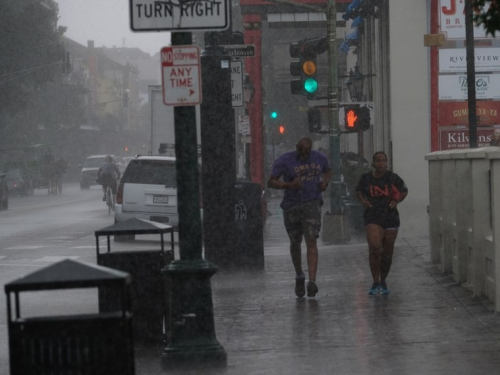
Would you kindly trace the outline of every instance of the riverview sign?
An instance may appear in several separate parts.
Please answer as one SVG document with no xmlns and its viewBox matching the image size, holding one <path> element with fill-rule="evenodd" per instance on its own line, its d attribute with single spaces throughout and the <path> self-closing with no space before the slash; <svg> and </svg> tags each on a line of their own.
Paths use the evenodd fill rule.
<svg viewBox="0 0 500 375">
<path fill-rule="evenodd" d="M 466 54 L 466 48 L 449 48 L 447 49 L 439 49 L 439 73 L 466 73 L 467 69 Z M 474 53 L 475 68 L 476 72 L 495 72 L 500 71 L 500 48 L 475 48 Z"/>
</svg>

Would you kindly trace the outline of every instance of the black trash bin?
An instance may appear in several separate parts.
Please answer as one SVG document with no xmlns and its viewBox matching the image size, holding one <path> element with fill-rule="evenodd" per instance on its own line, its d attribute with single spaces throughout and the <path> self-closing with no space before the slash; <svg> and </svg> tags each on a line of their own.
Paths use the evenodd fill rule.
<svg viewBox="0 0 500 375">
<path fill-rule="evenodd" d="M 232 255 L 232 264 L 236 267 L 241 268 L 264 269 L 264 251 L 263 228 L 262 199 L 262 191 L 259 183 L 239 182 L 234 185 L 235 191 L 235 224 L 236 229 L 234 253 Z"/>
<path fill-rule="evenodd" d="M 134 374 L 134 348 L 132 332 L 132 318 L 130 306 L 130 275 L 120 271 L 72 260 L 64 260 L 4 285 L 7 298 L 7 310 L 11 375 L 42 374 L 80 374 L 84 375 Z M 20 313 L 19 292 L 65 289 L 96 288 L 103 286 L 116 289 L 120 299 L 116 310 L 104 314 L 66 315 L 21 318 Z M 12 311 L 12 294 L 14 294 L 14 315 Z M 43 307 L 51 304 L 48 299 Z"/>
<path fill-rule="evenodd" d="M 174 259 L 174 248 L 173 227 L 169 225 L 133 218 L 95 232 L 97 253 L 97 264 L 116 269 L 129 273 L 132 278 L 131 293 L 132 301 L 133 323 L 134 338 L 136 342 L 143 343 L 160 344 L 167 341 L 170 333 L 165 330 L 168 326 L 165 322 L 169 322 L 169 279 L 160 272 Z M 111 251 L 111 245 L 110 236 L 127 235 L 161 234 L 161 248 L 154 250 L 133 250 Z M 116 293 L 108 288 L 104 287 L 99 289 L 99 310 L 105 312 L 115 309 L 118 303 Z M 107 236 L 107 252 L 101 252 L 99 248 L 99 236 Z M 170 250 L 164 250 L 164 233 L 170 233 Z"/>
</svg>

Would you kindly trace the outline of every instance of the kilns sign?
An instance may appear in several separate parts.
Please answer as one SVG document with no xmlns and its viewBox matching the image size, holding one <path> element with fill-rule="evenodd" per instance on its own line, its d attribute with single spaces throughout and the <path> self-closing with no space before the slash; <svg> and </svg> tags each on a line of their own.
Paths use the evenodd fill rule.
<svg viewBox="0 0 500 375">
<path fill-rule="evenodd" d="M 438 80 L 439 92 L 439 100 L 463 100 L 468 98 L 467 91 L 467 75 L 440 75 Z M 486 74 L 484 75 L 476 75 L 476 81 L 475 85 L 476 89 L 476 99 L 500 99 L 500 74 Z"/>
<path fill-rule="evenodd" d="M 163 86 L 163 100 L 165 105 L 183 106 L 186 105 L 191 106 L 201 103 L 201 91 L 200 53 L 199 46 L 191 45 L 185 46 L 177 46 L 165 47 L 161 49 L 162 78 Z"/>
<path fill-rule="evenodd" d="M 132 31 L 149 31 L 202 30 L 227 29 L 229 26 L 229 0 L 184 1 L 176 0 L 130 0 L 130 23 Z"/>
<path fill-rule="evenodd" d="M 448 126 L 468 126 L 469 122 L 468 113 L 468 104 L 467 100 L 462 102 L 439 102 L 439 127 Z M 500 101 L 476 101 L 476 109 L 477 125 L 482 126 L 500 125 Z"/>
<path fill-rule="evenodd" d="M 440 0 L 440 27 L 442 32 L 446 34 L 446 39 L 465 39 L 465 19 L 464 10 L 465 0 Z M 474 27 L 474 38 L 486 38 L 486 33 L 484 27 Z M 489 2 L 485 5 L 489 8 Z"/>
<path fill-rule="evenodd" d="M 440 150 L 466 148 L 470 148 L 469 139 L 469 133 L 468 129 L 456 129 L 452 130 L 446 129 L 440 129 L 439 132 L 440 146 Z M 484 129 L 477 129 L 477 135 L 478 147 L 488 146 L 493 136 L 494 128 L 490 128 Z"/>
<path fill-rule="evenodd" d="M 466 54 L 466 48 L 454 48 L 452 49 L 439 49 L 439 73 L 466 73 L 467 69 Z M 476 72 L 491 72 L 500 71 L 500 48 L 475 48 L 474 53 L 475 68 Z"/>
</svg>

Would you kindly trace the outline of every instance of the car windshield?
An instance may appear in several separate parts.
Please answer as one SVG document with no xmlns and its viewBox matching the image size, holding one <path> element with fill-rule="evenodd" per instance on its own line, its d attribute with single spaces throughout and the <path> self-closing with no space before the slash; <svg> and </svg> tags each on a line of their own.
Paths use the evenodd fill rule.
<svg viewBox="0 0 500 375">
<path fill-rule="evenodd" d="M 173 186 L 177 186 L 175 166 L 175 161 L 155 160 L 135 160 L 130 162 L 122 179 L 124 183 L 155 184 Z"/>
<path fill-rule="evenodd" d="M 102 166 L 103 163 L 104 165 L 105 160 L 104 156 L 103 158 L 88 158 L 84 161 L 83 166 L 83 168 L 98 168 Z"/>
<path fill-rule="evenodd" d="M 8 180 L 13 180 L 21 178 L 21 175 L 19 170 L 12 170 L 7 172 L 6 176 Z"/>
</svg>

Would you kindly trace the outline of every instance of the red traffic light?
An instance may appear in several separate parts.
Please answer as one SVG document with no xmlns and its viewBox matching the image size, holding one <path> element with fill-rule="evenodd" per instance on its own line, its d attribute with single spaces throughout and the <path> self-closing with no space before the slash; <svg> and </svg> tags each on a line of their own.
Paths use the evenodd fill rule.
<svg viewBox="0 0 500 375">
<path fill-rule="evenodd" d="M 346 112 L 346 127 L 350 129 L 355 129 L 356 125 L 356 121 L 358 117 L 357 114 L 357 110 L 353 109 L 348 109 Z"/>
<path fill-rule="evenodd" d="M 286 129 L 285 130 L 285 126 L 284 125 L 280 125 L 279 128 L 279 130 L 278 128 L 280 134 L 284 134 Z"/>
</svg>

